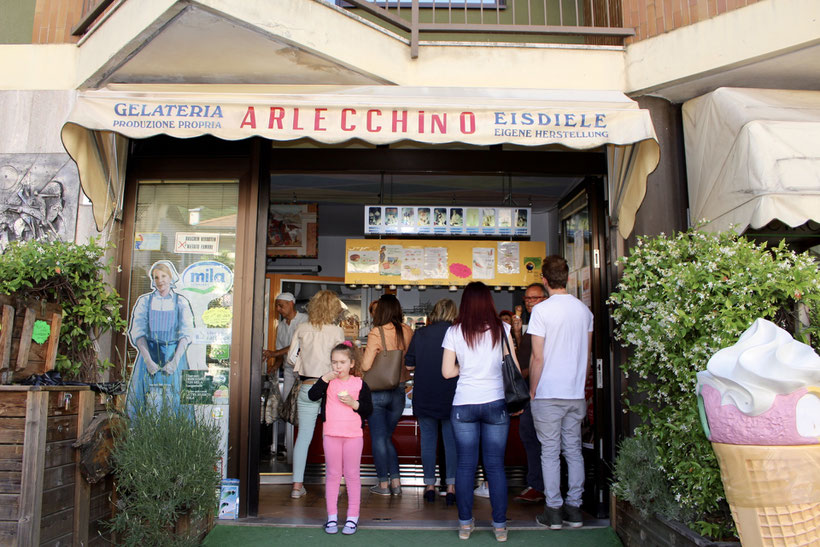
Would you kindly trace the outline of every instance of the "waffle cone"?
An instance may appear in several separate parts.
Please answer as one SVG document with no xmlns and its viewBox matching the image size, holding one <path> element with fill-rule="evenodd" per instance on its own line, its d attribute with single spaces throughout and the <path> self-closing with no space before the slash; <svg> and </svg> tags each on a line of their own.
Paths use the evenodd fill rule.
<svg viewBox="0 0 820 547">
<path fill-rule="evenodd" d="M 720 468 L 725 491 L 743 547 L 769 547 L 820 546 L 820 445 L 784 446 L 735 445 L 719 443 L 712 443 Z"/>
</svg>

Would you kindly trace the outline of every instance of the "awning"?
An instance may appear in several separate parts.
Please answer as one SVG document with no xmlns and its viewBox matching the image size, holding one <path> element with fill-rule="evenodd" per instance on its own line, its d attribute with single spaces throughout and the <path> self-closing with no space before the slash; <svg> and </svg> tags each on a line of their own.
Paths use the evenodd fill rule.
<svg viewBox="0 0 820 547">
<path fill-rule="evenodd" d="M 607 146 L 611 216 L 624 238 L 633 230 L 634 216 L 644 196 L 647 176 L 659 162 L 659 148 L 649 113 L 618 91 L 566 91 L 477 88 L 433 88 L 378 86 L 322 86 L 120 85 L 79 93 L 75 107 L 62 130 L 63 144 L 79 166 L 82 187 L 93 204 L 98 230 L 109 221 L 122 192 L 121 176 L 117 183 L 118 168 L 109 164 L 121 155 L 102 152 L 99 134 L 116 134 L 130 138 L 144 138 L 164 134 L 184 139 L 209 134 L 228 141 L 258 136 L 278 141 L 308 138 L 331 145 L 357 138 L 373 144 L 388 144 L 406 140 L 432 144 L 461 143 L 476 145 L 512 144 L 527 146 L 558 145 L 582 151 Z"/>
<path fill-rule="evenodd" d="M 820 91 L 806 91 L 721 88 L 713 92 L 685 103 L 683 107 L 684 131 L 691 217 L 693 221 L 707 220 L 706 229 L 712 231 L 726 230 L 733 226 L 740 233 L 750 226 L 756 230 L 776 219 L 792 227 L 800 226 L 809 220 L 820 221 Z"/>
</svg>

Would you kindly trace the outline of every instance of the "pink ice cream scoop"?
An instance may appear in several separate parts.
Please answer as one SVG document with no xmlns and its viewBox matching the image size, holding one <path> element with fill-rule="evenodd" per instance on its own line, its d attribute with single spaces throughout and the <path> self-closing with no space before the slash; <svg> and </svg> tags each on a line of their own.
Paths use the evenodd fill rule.
<svg viewBox="0 0 820 547">
<path fill-rule="evenodd" d="M 820 444 L 820 438 L 816 422 L 820 419 L 820 390 L 803 388 L 786 395 L 776 394 L 772 407 L 758 416 L 750 416 L 740 411 L 733 404 L 721 404 L 720 392 L 710 385 L 703 385 L 699 394 L 708 419 L 708 430 L 707 435 L 712 442 L 733 444 L 768 445 L 787 445 Z M 802 435 L 800 429 L 809 434 L 814 433 L 814 437 Z M 798 412 L 798 408 L 805 406 L 805 411 Z"/>
<path fill-rule="evenodd" d="M 705 371 L 699 372 L 697 391 L 702 424 L 709 440 L 718 443 L 752 445 L 797 445 L 820 444 L 820 358 L 811 347 L 794 340 L 790 334 L 767 320 L 758 319 L 740 338 L 735 345 L 718 351 L 710 360 Z"/>
</svg>

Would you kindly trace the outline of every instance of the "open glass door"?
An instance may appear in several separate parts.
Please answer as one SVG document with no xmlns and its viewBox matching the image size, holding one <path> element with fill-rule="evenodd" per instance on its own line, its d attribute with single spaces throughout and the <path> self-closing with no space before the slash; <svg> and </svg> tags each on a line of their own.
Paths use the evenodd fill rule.
<svg viewBox="0 0 820 547">
<path fill-rule="evenodd" d="M 572 194 L 559 205 L 560 239 L 560 253 L 567 261 L 569 269 L 567 291 L 588 306 L 594 315 L 594 331 L 592 351 L 592 365 L 586 381 L 585 396 L 587 404 L 587 416 L 582 425 L 582 442 L 586 474 L 584 500 L 584 508 L 588 513 L 601 517 L 607 516 L 608 508 L 608 464 L 604 456 L 609 453 L 608 446 L 610 436 L 607 432 L 610 426 L 608 416 L 609 401 L 608 386 L 610 379 L 604 375 L 604 361 L 608 359 L 603 342 L 607 339 L 607 310 L 604 304 L 605 294 L 601 268 L 602 254 L 605 248 L 604 213 L 601 185 L 598 180 L 587 180 L 579 191 Z"/>
</svg>

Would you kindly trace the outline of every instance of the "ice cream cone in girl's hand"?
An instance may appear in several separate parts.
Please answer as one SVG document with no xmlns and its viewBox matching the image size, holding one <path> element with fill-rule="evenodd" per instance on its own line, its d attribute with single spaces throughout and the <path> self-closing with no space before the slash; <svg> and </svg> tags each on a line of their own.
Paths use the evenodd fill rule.
<svg viewBox="0 0 820 547">
<path fill-rule="evenodd" d="M 703 428 L 711 442 L 719 463 L 725 491 L 743 546 L 820 545 L 820 386 L 820 358 L 812 348 L 793 339 L 789 333 L 764 319 L 757 319 L 733 346 L 720 350 L 710 359 L 706 370 L 698 373 L 697 395 Z"/>
</svg>

